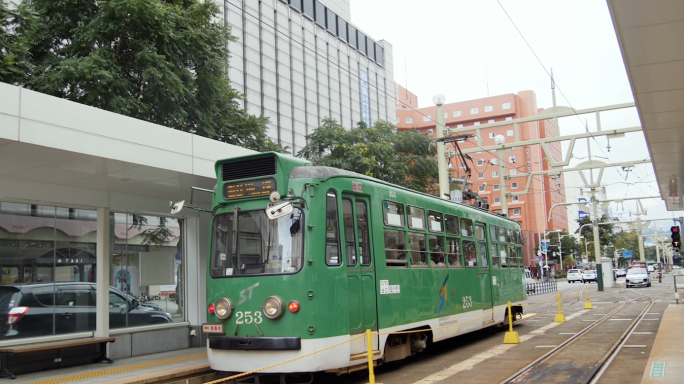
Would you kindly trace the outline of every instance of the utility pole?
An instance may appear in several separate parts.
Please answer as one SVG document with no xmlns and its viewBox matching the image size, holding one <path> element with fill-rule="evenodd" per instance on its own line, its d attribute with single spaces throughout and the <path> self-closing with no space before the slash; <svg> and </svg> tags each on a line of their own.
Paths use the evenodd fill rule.
<svg viewBox="0 0 684 384">
<path fill-rule="evenodd" d="M 500 198 L 502 214 L 508 217 L 507 192 L 506 177 L 505 173 L 504 160 L 504 149 L 502 148 L 496 151 L 498 160 L 499 170 L 499 178 Z M 503 146 L 505 143 L 505 137 L 502 135 L 495 135 L 495 144 Z"/>
<path fill-rule="evenodd" d="M 439 181 L 439 197 L 442 199 L 449 199 L 448 194 L 450 190 L 449 181 L 449 176 L 445 154 L 446 154 L 445 145 L 443 142 L 437 142 L 438 171 Z M 441 94 L 437 94 L 433 96 L 433 103 L 437 106 L 435 120 L 436 124 L 435 128 L 437 132 L 436 135 L 437 139 L 443 138 L 446 127 L 444 113 L 442 106 L 445 102 L 445 96 Z"/>
</svg>

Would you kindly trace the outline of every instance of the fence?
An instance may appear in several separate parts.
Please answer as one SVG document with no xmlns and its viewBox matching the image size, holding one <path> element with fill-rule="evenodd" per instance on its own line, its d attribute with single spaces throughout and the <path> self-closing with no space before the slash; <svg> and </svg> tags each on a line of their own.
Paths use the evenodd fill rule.
<svg viewBox="0 0 684 384">
<path fill-rule="evenodd" d="M 526 290 L 528 295 L 534 295 L 548 293 L 557 291 L 557 284 L 555 280 L 550 280 L 544 282 L 526 283 Z"/>
</svg>

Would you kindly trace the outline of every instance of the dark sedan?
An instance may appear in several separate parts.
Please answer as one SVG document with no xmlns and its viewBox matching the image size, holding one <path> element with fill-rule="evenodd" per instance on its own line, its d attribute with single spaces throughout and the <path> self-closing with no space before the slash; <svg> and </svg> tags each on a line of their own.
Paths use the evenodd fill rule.
<svg viewBox="0 0 684 384">
<path fill-rule="evenodd" d="M 95 309 L 96 288 L 95 283 L 67 282 L 12 284 L 0 286 L 0 340 L 12 338 L 42 336 L 91 331 L 95 331 Z M 139 302 L 113 287 L 109 287 L 109 316 L 110 328 L 118 328 L 156 324 L 171 323 L 171 316 L 167 313 L 149 307 L 141 306 Z"/>
</svg>

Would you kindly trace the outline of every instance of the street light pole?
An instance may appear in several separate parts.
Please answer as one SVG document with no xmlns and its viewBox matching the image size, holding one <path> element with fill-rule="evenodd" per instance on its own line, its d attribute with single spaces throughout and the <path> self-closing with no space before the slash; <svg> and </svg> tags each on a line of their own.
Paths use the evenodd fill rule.
<svg viewBox="0 0 684 384">
<path fill-rule="evenodd" d="M 438 171 L 439 181 L 439 197 L 442 199 L 450 199 L 447 195 L 450 191 L 448 169 L 446 164 L 445 149 L 445 144 L 441 142 L 437 142 Z M 433 103 L 437 106 L 435 119 L 436 125 L 435 127 L 437 139 L 443 138 L 445 129 L 446 130 L 444 112 L 442 106 L 445 102 L 445 96 L 441 94 L 437 94 L 433 96 Z"/>
<path fill-rule="evenodd" d="M 507 189 L 505 177 L 504 156 L 504 149 L 497 149 L 497 156 L 499 168 L 499 178 L 500 198 L 502 214 L 508 217 L 507 193 Z M 505 137 L 502 135 L 495 135 L 495 144 L 502 146 L 505 144 Z"/>
</svg>

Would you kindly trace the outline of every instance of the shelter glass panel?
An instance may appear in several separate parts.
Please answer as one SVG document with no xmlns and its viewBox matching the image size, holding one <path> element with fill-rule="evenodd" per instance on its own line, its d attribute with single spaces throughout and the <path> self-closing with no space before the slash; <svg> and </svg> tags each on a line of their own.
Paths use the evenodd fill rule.
<svg viewBox="0 0 684 384">
<path fill-rule="evenodd" d="M 95 285 L 97 217 L 96 211 L 6 202 L 0 202 L 0 267 L 2 271 L 2 281 L 0 287 L 0 314 L 5 314 L 0 321 L 0 341 L 79 332 L 95 331 Z M 65 312 L 73 313 L 68 320 Z"/>
</svg>

